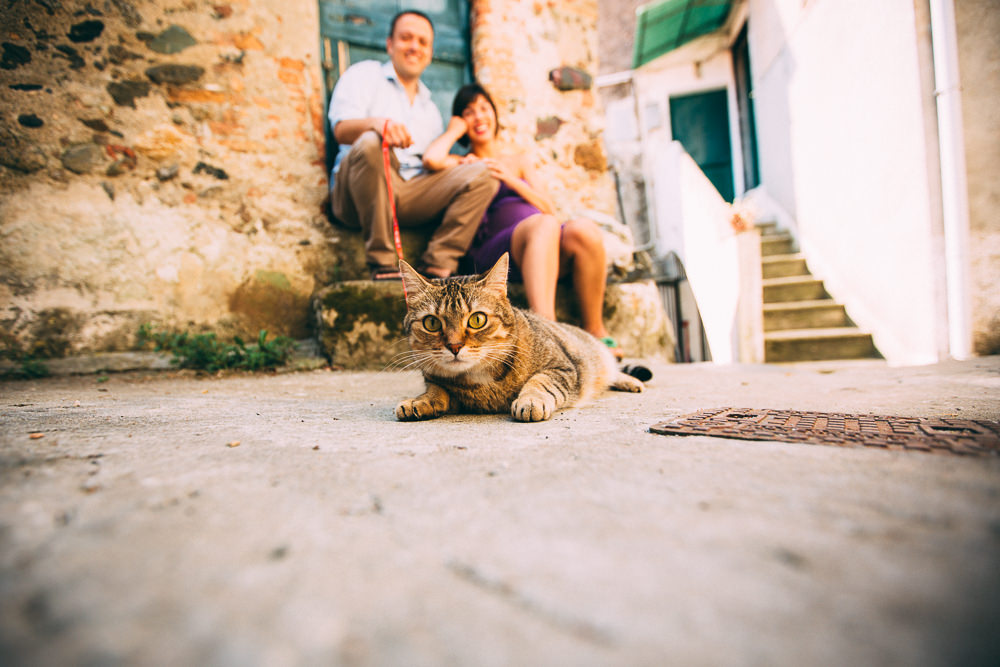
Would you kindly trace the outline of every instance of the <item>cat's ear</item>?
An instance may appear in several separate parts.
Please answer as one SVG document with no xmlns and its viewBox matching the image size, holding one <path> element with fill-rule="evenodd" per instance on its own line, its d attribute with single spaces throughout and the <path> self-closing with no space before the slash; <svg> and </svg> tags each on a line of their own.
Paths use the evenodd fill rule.
<svg viewBox="0 0 1000 667">
<path fill-rule="evenodd" d="M 509 253 L 505 252 L 485 276 L 481 279 L 485 289 L 498 295 L 504 297 L 507 295 L 507 286 L 509 266 Z"/>
<path fill-rule="evenodd" d="M 429 283 L 411 266 L 403 260 L 399 260 L 399 267 L 407 297 L 407 301 L 408 305 L 413 298 L 429 286 Z"/>
</svg>

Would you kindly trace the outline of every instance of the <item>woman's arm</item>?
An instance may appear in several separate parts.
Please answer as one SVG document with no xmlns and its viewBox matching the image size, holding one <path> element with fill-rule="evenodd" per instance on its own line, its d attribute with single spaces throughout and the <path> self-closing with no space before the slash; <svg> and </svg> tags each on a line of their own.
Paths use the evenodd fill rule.
<svg viewBox="0 0 1000 667">
<path fill-rule="evenodd" d="M 544 191 L 537 183 L 537 178 L 527 157 L 523 154 L 515 156 L 507 156 L 503 158 L 485 159 L 491 172 L 497 179 L 502 181 L 529 203 L 545 214 L 554 214 L 556 210 L 552 202 Z"/>
<path fill-rule="evenodd" d="M 467 124 L 462 118 L 453 116 L 444 132 L 429 144 L 423 155 L 423 166 L 430 171 L 439 171 L 459 164 L 463 159 L 459 156 L 453 155 L 449 152 L 456 141 L 468 132 Z"/>
</svg>

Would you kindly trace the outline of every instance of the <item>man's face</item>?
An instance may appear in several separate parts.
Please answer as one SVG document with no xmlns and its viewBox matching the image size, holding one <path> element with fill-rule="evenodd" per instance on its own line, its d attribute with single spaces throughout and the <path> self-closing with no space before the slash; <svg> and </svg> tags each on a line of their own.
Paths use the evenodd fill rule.
<svg viewBox="0 0 1000 667">
<path fill-rule="evenodd" d="M 402 79 L 414 79 L 419 77 L 431 61 L 433 49 L 433 30 L 431 24 L 425 19 L 419 16 L 411 14 L 405 14 L 398 19 L 394 32 L 387 40 L 386 48 L 398 76 Z"/>
</svg>

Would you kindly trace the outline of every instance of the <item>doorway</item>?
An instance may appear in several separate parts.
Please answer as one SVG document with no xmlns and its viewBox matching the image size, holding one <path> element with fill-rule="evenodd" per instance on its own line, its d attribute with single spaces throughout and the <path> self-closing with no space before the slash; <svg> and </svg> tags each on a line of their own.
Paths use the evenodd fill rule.
<svg viewBox="0 0 1000 667">
<path fill-rule="evenodd" d="M 669 98 L 672 137 L 680 143 L 727 202 L 732 202 L 735 197 L 727 93 L 724 89 Z"/>
<path fill-rule="evenodd" d="M 748 30 L 745 24 L 732 47 L 735 88 L 737 100 L 744 178 L 744 190 L 750 190 L 760 184 L 753 98 L 753 92 L 748 43 Z"/>
</svg>

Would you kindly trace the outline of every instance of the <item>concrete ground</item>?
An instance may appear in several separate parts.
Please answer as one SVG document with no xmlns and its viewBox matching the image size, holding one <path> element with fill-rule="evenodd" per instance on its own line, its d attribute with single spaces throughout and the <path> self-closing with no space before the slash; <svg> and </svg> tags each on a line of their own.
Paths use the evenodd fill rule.
<svg viewBox="0 0 1000 667">
<path fill-rule="evenodd" d="M 1000 357 L 922 367 L 890 368 L 880 362 L 837 362 L 787 366 L 654 365 L 655 376 L 644 395 L 612 394 L 541 424 L 514 423 L 504 416 L 457 416 L 424 423 L 396 423 L 391 409 L 423 384 L 416 373 L 311 372 L 213 378 L 171 372 L 76 376 L 0 384 L 0 665 L 996 665 L 1000 659 L 1000 459 L 651 434 L 651 424 L 700 409 L 724 406 L 1000 419 Z"/>
</svg>

